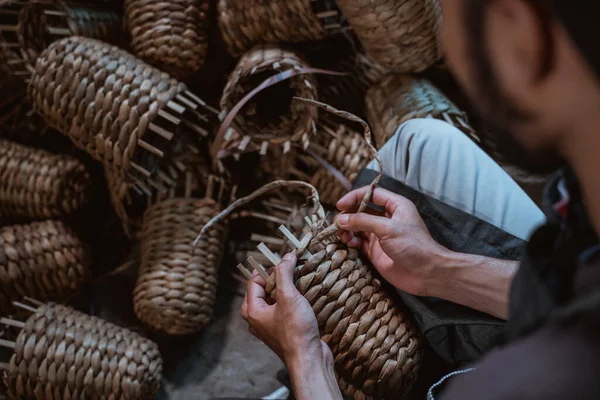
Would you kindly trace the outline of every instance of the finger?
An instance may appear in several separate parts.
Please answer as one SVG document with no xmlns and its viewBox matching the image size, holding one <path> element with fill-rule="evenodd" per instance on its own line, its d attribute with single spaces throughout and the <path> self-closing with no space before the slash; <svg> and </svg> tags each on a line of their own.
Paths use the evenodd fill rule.
<svg viewBox="0 0 600 400">
<path fill-rule="evenodd" d="M 291 294 L 295 294 L 297 290 L 294 284 L 293 279 L 294 270 L 296 266 L 296 262 L 297 260 L 295 254 L 291 253 L 287 253 L 284 257 L 281 263 L 277 265 L 275 275 L 276 273 L 276 283 L 278 290 L 278 296 L 288 296 Z"/>
<path fill-rule="evenodd" d="M 247 292 L 246 295 L 244 297 L 240 311 L 240 314 L 243 319 L 247 321 L 248 319 L 248 313 L 247 309 L 248 305 L 248 297 Z"/>
<path fill-rule="evenodd" d="M 348 247 L 351 248 L 359 248 L 361 245 L 361 240 L 357 237 L 353 237 L 347 244 Z"/>
<path fill-rule="evenodd" d="M 346 231 L 341 235 L 340 239 L 341 239 L 343 243 L 349 244 L 350 242 L 354 237 L 353 233 L 348 231 Z"/>
<path fill-rule="evenodd" d="M 390 234 L 394 230 L 392 220 L 388 218 L 375 216 L 363 213 L 359 213 L 357 214 L 343 214 L 339 216 L 336 221 L 339 228 L 353 232 L 363 232 L 372 233 L 381 238 Z"/>
<path fill-rule="evenodd" d="M 391 215 L 399 205 L 410 200 L 402 196 L 394 193 L 382 188 L 376 187 L 372 196 L 371 202 L 376 205 L 385 208 L 386 212 Z M 357 211 L 370 187 L 369 185 L 353 191 L 344 196 L 337 204 L 337 208 L 343 212 L 353 213 Z"/>
<path fill-rule="evenodd" d="M 253 313 L 261 308 L 268 306 L 268 304 L 266 301 L 266 292 L 263 285 L 260 284 L 255 281 L 260 279 L 263 283 L 264 281 L 261 277 L 255 277 L 248 282 L 247 297 L 248 297 L 247 304 L 247 313 L 248 315 Z"/>
</svg>

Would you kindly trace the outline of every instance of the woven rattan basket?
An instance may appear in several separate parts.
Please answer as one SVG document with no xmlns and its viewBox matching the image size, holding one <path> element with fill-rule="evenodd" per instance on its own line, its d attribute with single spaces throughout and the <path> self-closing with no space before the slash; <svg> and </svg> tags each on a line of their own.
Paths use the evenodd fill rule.
<svg viewBox="0 0 600 400">
<path fill-rule="evenodd" d="M 76 235 L 61 222 L 50 220 L 20 225 L 5 226 L 0 229 L 0 315 L 6 315 L 13 310 L 11 302 L 22 299 L 25 295 L 45 301 L 56 301 L 61 302 L 69 300 L 78 292 L 88 274 L 87 266 L 89 261 L 89 256 L 84 246 Z"/>
<path fill-rule="evenodd" d="M 342 31 L 345 26 L 345 20 L 339 11 L 335 2 L 331 0 L 300 0 L 278 1 L 248 0 L 218 0 L 218 21 L 223 38 L 231 54 L 238 56 L 249 50 L 257 44 L 285 42 L 297 42 L 324 39 L 327 35 Z"/>
<path fill-rule="evenodd" d="M 315 100 L 317 96 L 316 79 L 310 75 L 298 75 L 267 89 L 255 95 L 234 119 L 234 128 L 225 138 L 222 148 L 243 151 L 251 144 L 261 147 L 263 154 L 269 144 L 289 146 L 293 141 L 308 144 L 309 136 L 316 132 L 315 123 L 317 112 L 315 108 L 293 100 L 294 96 Z M 269 77 L 281 71 L 308 67 L 305 61 L 295 52 L 270 45 L 256 47 L 241 58 L 235 69 L 230 75 L 221 98 L 222 115 L 226 115 L 243 97 Z"/>
<path fill-rule="evenodd" d="M 473 129 L 469 126 L 466 114 L 432 84 L 428 80 L 411 75 L 390 75 L 369 90 L 366 97 L 366 106 L 367 118 L 372 126 L 376 144 L 379 149 L 394 135 L 399 126 L 410 119 L 421 118 L 434 118 L 444 120 L 457 127 L 477 141 L 479 141 Z"/>
<path fill-rule="evenodd" d="M 183 79 L 199 69 L 204 62 L 208 46 L 209 22 L 208 18 L 209 0 L 174 0 L 164 1 L 142 0 L 125 0 L 125 20 L 132 38 L 131 44 L 134 54 L 149 63 L 171 74 L 179 79 Z"/>
<path fill-rule="evenodd" d="M 63 217 L 79 210 L 87 203 L 91 194 L 91 186 L 90 177 L 83 165 L 75 158 L 65 155 L 54 154 L 41 150 L 28 147 L 5 140 L 0 140 L 0 217 L 7 219 L 18 219 L 18 217 L 43 218 Z"/>
<path fill-rule="evenodd" d="M 24 322 L 9 320 L 1 321 L 7 326 L 17 328 L 19 332 L 15 341 L 3 340 L 0 345 L 14 349 L 9 364 L 1 364 L 9 397 L 17 399 L 72 399 L 87 398 L 110 399 L 154 399 L 159 387 L 162 368 L 162 362 L 157 345 L 135 333 L 95 317 L 90 316 L 61 305 L 49 304 L 33 307 L 24 304 L 20 306 L 34 313 Z"/>
<path fill-rule="evenodd" d="M 402 73 L 415 73 L 424 71 L 440 58 L 440 50 L 437 39 L 438 27 L 441 21 L 441 14 L 439 0 L 337 0 L 338 5 L 356 34 L 371 57 L 377 62 L 395 72 Z"/>
<path fill-rule="evenodd" d="M 141 233 L 141 261 L 138 279 L 134 293 L 134 309 L 138 318 L 157 331 L 173 335 L 191 334 L 200 331 L 210 319 L 213 310 L 218 280 L 218 273 L 227 231 L 226 224 L 215 225 L 201 242 L 194 253 L 193 243 L 198 228 L 203 226 L 222 209 L 217 202 L 209 198 L 199 199 L 174 198 L 160 202 L 148 209 L 144 216 L 144 223 Z"/>
<path fill-rule="evenodd" d="M 208 137 L 210 127 L 209 118 L 215 111 L 186 89 L 185 85 L 118 48 L 96 40 L 79 37 L 71 37 L 53 43 L 37 60 L 36 69 L 29 86 L 29 93 L 35 107 L 44 117 L 48 125 L 69 136 L 76 145 L 123 176 L 151 182 L 161 167 L 170 162 L 172 150 L 176 147 L 174 143 L 184 139 L 182 133 L 184 128 L 197 137 Z"/>
</svg>

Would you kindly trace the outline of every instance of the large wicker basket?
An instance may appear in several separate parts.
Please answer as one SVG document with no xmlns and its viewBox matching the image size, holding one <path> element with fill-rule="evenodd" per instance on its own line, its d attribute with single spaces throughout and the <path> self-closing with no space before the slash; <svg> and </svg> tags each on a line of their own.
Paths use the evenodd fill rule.
<svg viewBox="0 0 600 400">
<path fill-rule="evenodd" d="M 36 218 L 47 218 L 62 217 L 74 213 L 87 204 L 91 194 L 91 187 L 90 176 L 82 164 L 75 158 L 65 155 L 52 154 L 46 151 L 32 148 L 4 140 L 0 140 L 0 217 L 6 219 L 19 219 L 19 217 Z"/>
<path fill-rule="evenodd" d="M 0 315 L 7 315 L 13 310 L 12 303 L 27 296 L 41 300 L 62 302 L 70 300 L 81 288 L 88 273 L 89 255 L 79 238 L 68 228 L 59 221 L 48 220 L 43 222 L 36 222 L 28 224 L 0 227 Z"/>
<path fill-rule="evenodd" d="M 208 46 L 209 20 L 208 21 L 209 0 L 174 0 L 164 1 L 142 0 L 125 0 L 125 20 L 132 38 L 131 44 L 134 54 L 149 63 L 167 72 L 180 79 L 185 78 L 199 69 L 204 62 Z"/>
<path fill-rule="evenodd" d="M 269 144 L 284 145 L 296 142 L 308 143 L 310 136 L 316 132 L 315 123 L 318 110 L 303 103 L 293 101 L 294 96 L 316 100 L 317 94 L 317 83 L 313 75 L 297 75 L 286 81 L 266 89 L 255 96 L 234 119 L 234 131 L 226 137 L 222 147 L 234 151 L 243 151 L 250 145 L 260 146 L 264 151 Z M 241 58 L 236 68 L 230 75 L 221 98 L 221 106 L 223 115 L 227 114 L 243 97 L 269 77 L 285 70 L 309 67 L 297 53 L 271 45 L 257 46 Z"/>
<path fill-rule="evenodd" d="M 473 129 L 469 126 L 466 114 L 432 84 L 428 80 L 411 75 L 390 75 L 369 90 L 366 97 L 366 106 L 367 118 L 372 127 L 377 147 L 381 148 L 394 134 L 400 125 L 411 119 L 420 118 L 434 118 L 447 121 L 470 136 L 475 140 L 479 140 Z"/>
<path fill-rule="evenodd" d="M 337 0 L 338 5 L 356 34 L 371 57 L 377 62 L 395 72 L 402 73 L 415 73 L 424 71 L 440 58 L 441 53 L 437 38 L 441 15 L 439 0 Z"/>
<path fill-rule="evenodd" d="M 84 314 L 67 307 L 50 303 L 36 308 L 26 305 L 21 306 L 34 313 L 24 322 L 12 320 L 1 321 L 8 326 L 15 327 L 20 330 L 14 342 L 3 340 L 1 346 L 13 348 L 13 352 L 4 375 L 4 379 L 10 399 L 70 399 L 81 398 L 153 400 L 159 388 L 162 369 L 162 362 L 157 345 L 135 333 L 95 317 Z"/>
</svg>

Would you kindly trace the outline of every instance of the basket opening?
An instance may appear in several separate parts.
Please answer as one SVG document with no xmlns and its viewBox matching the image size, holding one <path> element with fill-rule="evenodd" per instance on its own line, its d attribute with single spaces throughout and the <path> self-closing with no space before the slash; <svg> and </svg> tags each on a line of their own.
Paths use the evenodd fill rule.
<svg viewBox="0 0 600 400">
<path fill-rule="evenodd" d="M 294 89 L 289 85 L 289 81 L 285 81 L 265 89 L 255 95 L 244 108 L 244 113 L 246 118 L 251 119 L 259 126 L 267 126 L 278 122 L 284 117 L 289 116 L 292 100 L 296 94 Z M 246 93 L 258 86 L 264 81 L 273 75 L 273 71 L 264 71 L 245 78 L 242 84 L 247 88 Z"/>
</svg>

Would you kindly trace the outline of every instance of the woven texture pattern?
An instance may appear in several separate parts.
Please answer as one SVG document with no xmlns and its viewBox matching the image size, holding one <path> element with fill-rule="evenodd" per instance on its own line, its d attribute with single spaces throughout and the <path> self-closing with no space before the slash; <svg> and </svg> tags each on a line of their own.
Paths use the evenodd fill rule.
<svg viewBox="0 0 600 400">
<path fill-rule="evenodd" d="M 132 160 L 136 155 L 136 162 L 151 172 L 156 158 L 138 148 L 139 140 L 143 139 L 160 147 L 166 147 L 166 143 L 157 144 L 157 138 L 153 138 L 151 132 L 153 121 L 164 106 L 177 95 L 185 91 L 185 85 L 118 48 L 96 40 L 79 37 L 71 37 L 54 43 L 39 56 L 29 88 L 30 96 L 37 110 L 42 113 L 47 123 L 69 137 L 75 144 L 106 165 L 121 170 L 122 175 L 131 174 Z"/>
<path fill-rule="evenodd" d="M 292 96 L 316 100 L 317 96 L 317 86 L 316 79 L 311 75 L 298 75 L 265 90 L 257 94 L 240 112 L 235 119 L 235 127 L 240 133 L 227 138 L 224 148 L 237 147 L 241 139 L 240 135 L 249 136 L 253 142 L 260 145 L 264 141 L 276 144 L 282 144 L 287 141 L 296 142 L 300 141 L 307 142 L 309 136 L 314 132 L 317 109 L 292 100 Z M 309 67 L 305 61 L 295 52 L 270 45 L 256 47 L 241 58 L 236 67 L 229 77 L 220 102 L 223 112 L 227 113 L 249 92 L 269 77 L 279 72 L 295 68 Z"/>
<path fill-rule="evenodd" d="M 140 270 L 134 294 L 134 309 L 137 316 L 144 322 L 156 330 L 173 335 L 190 334 L 200 331 L 209 320 L 212 314 L 217 287 L 218 273 L 227 229 L 222 225 L 217 225 L 210 229 L 204 239 L 198 245 L 194 254 L 193 243 L 198 230 L 220 211 L 219 205 L 211 199 L 190 199 L 176 198 L 161 202 L 148 209 L 144 216 L 144 223 L 141 235 L 141 259 Z"/>
<path fill-rule="evenodd" d="M 208 0 L 172 0 L 164 1 L 142 0 L 126 0 L 125 5 L 126 20 L 132 39 L 131 45 L 135 54 L 147 62 L 169 73 L 178 78 L 182 79 L 198 70 L 204 62 L 208 46 L 208 39 L 209 23 L 208 18 L 209 4 Z"/>
<path fill-rule="evenodd" d="M 422 72 L 440 58 L 440 51 L 437 39 L 438 26 L 441 21 L 441 13 L 439 0 L 337 0 L 338 5 L 356 34 L 371 57 L 377 62 L 397 73 Z"/>
<path fill-rule="evenodd" d="M 97 398 L 102 399 L 154 399 L 159 386 L 162 367 L 162 362 L 156 344 L 128 330 L 60 305 L 48 304 L 38 308 L 35 314 L 31 315 L 16 340 L 16 347 L 10 361 L 8 372 L 5 380 L 9 395 L 14 398 L 53 399 Z"/>
<path fill-rule="evenodd" d="M 410 75 L 392 75 L 387 77 L 378 84 L 370 89 L 366 97 L 366 109 L 368 120 L 372 128 L 377 147 L 380 148 L 393 136 L 400 125 L 409 120 L 417 118 L 433 118 L 445 120 L 471 135 L 472 130 L 466 123 L 467 119 L 466 114 L 459 109 L 453 102 L 427 80 Z"/>
<path fill-rule="evenodd" d="M 223 38 L 228 47 L 230 54 L 238 56 L 249 50 L 254 46 L 262 43 L 295 42 L 323 39 L 327 34 L 319 18 L 315 14 L 311 5 L 311 0 L 296 0 L 276 1 L 254 0 L 218 0 L 218 21 Z"/>
<path fill-rule="evenodd" d="M 82 164 L 77 160 L 69 156 L 53 154 L 45 151 L 28 147 L 5 140 L 0 140 L 0 217 L 10 218 L 17 217 L 42 218 L 62 217 L 73 213 L 86 204 L 89 198 L 91 188 L 89 175 Z"/>
<path fill-rule="evenodd" d="M 295 272 L 295 284 L 311 305 L 318 321 L 321 338 L 331 349 L 335 360 L 335 371 L 344 394 L 355 399 L 396 399 L 407 393 L 416 379 L 422 356 L 421 338 L 415 326 L 397 306 L 367 265 L 362 262 L 356 250 L 348 248 L 335 237 L 321 239 L 317 236 L 307 246 L 312 255 L 303 265 L 299 265 Z M 270 276 L 266 292 L 274 290 L 274 276 Z"/>
<path fill-rule="evenodd" d="M 86 253 L 84 246 L 79 239 L 71 230 L 58 221 L 44 221 L 21 225 L 6 226 L 0 229 L 0 314 L 6 315 L 12 310 L 11 303 L 20 300 L 26 296 L 45 301 L 56 301 L 61 302 L 69 300 L 79 291 L 87 274 L 87 266 L 89 259 Z"/>
</svg>

